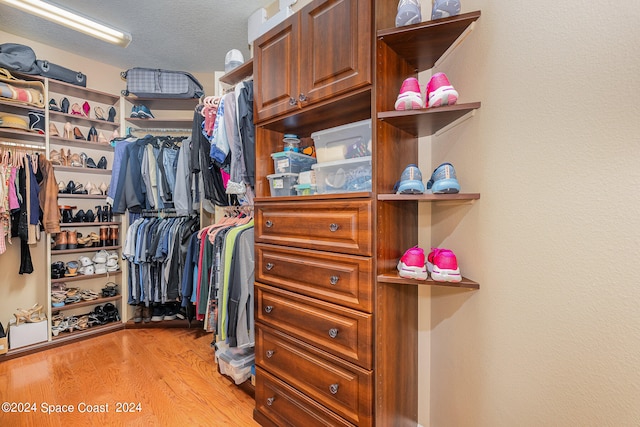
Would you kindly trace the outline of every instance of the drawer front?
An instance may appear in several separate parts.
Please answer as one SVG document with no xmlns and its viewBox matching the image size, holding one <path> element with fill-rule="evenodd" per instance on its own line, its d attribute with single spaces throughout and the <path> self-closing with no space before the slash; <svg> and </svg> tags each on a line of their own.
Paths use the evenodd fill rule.
<svg viewBox="0 0 640 427">
<path fill-rule="evenodd" d="M 367 425 L 371 423 L 373 407 L 373 376 L 371 372 L 329 355 L 323 357 L 321 352 L 302 342 L 267 328 L 258 328 L 256 335 L 256 364 L 280 379 L 349 421 L 359 425 Z"/>
<path fill-rule="evenodd" d="M 350 254 L 372 256 L 372 235 L 371 230 L 372 224 L 371 201 L 367 200 L 355 201 L 298 202 L 269 202 L 256 204 L 255 221 L 256 242 L 323 250 Z"/>
<path fill-rule="evenodd" d="M 256 300 L 257 306 L 255 316 L 257 320 L 300 339 L 337 356 L 357 364 L 367 369 L 372 369 L 372 315 L 360 312 L 257 283 L 255 283 Z"/>
<path fill-rule="evenodd" d="M 257 281 L 280 287 L 294 292 L 370 313 L 372 308 L 373 271 L 371 258 L 300 249 L 287 248 L 261 244 L 256 244 L 256 261 L 255 272 Z"/>
<path fill-rule="evenodd" d="M 333 426 L 354 427 L 354 425 L 333 413 L 308 397 L 256 366 L 256 384 L 255 393 L 256 409 L 278 426 L 291 426 L 320 427 Z"/>
</svg>

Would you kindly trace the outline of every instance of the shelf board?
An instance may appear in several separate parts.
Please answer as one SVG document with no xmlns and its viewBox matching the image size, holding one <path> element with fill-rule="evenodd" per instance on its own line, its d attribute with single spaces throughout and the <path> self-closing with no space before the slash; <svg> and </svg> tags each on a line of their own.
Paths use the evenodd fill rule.
<svg viewBox="0 0 640 427">
<path fill-rule="evenodd" d="M 231 85 L 234 85 L 249 77 L 253 75 L 253 59 L 250 59 L 243 64 L 229 72 L 220 77 L 219 80 L 224 83 Z"/>
<path fill-rule="evenodd" d="M 457 201 L 471 201 L 480 199 L 480 193 L 458 193 L 456 194 L 378 194 L 377 199 L 381 201 L 406 201 L 404 200 L 423 202 Z"/>
<path fill-rule="evenodd" d="M 73 97 L 92 102 L 110 105 L 113 106 L 119 102 L 120 96 L 75 85 L 52 79 L 48 79 L 50 96 L 52 91 L 63 97 Z"/>
<path fill-rule="evenodd" d="M 97 195 L 81 194 L 59 193 L 58 192 L 58 197 L 59 199 L 63 198 L 84 199 L 106 199 L 107 195 Z M 63 225 L 62 223 L 61 226 Z"/>
<path fill-rule="evenodd" d="M 92 142 L 84 140 L 78 139 L 79 140 L 73 139 L 74 140 L 58 137 L 50 136 L 50 144 L 55 145 L 60 145 L 66 147 L 74 147 L 94 150 L 113 151 L 114 149 L 111 145 L 107 144 Z"/>
<path fill-rule="evenodd" d="M 51 251 L 51 255 L 75 254 L 78 253 L 97 252 L 101 250 L 116 250 L 121 248 L 121 246 L 109 246 L 89 247 L 74 249 L 54 250 L 53 248 Z"/>
<path fill-rule="evenodd" d="M 78 274 L 77 276 L 71 277 L 64 277 L 57 279 L 51 279 L 51 283 L 63 283 L 88 280 L 98 278 L 107 278 L 112 276 L 121 275 L 123 271 L 119 270 L 118 271 L 101 274 L 85 275 Z"/>
<path fill-rule="evenodd" d="M 169 128 L 183 130 L 190 132 L 192 128 L 193 124 L 193 118 L 187 119 L 154 119 L 132 118 L 127 118 L 126 121 L 131 124 L 141 129 L 150 129 L 148 130 Z"/>
<path fill-rule="evenodd" d="M 89 127 L 93 126 L 99 128 L 107 128 L 113 130 L 119 128 L 119 122 L 110 122 L 105 120 L 101 120 L 90 118 L 84 116 L 65 113 L 54 111 L 50 111 L 50 117 L 51 121 L 62 122 L 68 122 L 74 125 L 78 126 L 85 126 Z M 64 131 L 60 127 L 58 130 L 59 132 Z M 59 138 L 65 141 L 71 141 L 67 139 Z M 82 139 L 77 141 L 83 141 Z"/>
<path fill-rule="evenodd" d="M 151 110 L 182 110 L 193 109 L 199 102 L 199 98 L 152 98 L 138 97 L 133 95 L 125 96 L 125 100 L 132 104 L 137 105 L 141 104 L 146 106 Z M 154 120 L 152 119 L 135 119 L 138 120 Z M 134 120 L 134 118 L 126 118 L 126 120 Z"/>
<path fill-rule="evenodd" d="M 13 109 L 17 113 L 15 114 L 22 115 L 27 115 L 29 111 L 36 111 L 44 113 L 44 108 L 36 107 L 27 104 L 23 104 L 19 103 L 6 101 L 4 98 L 0 98 L 0 104 L 3 108 L 3 111 L 11 113 Z"/>
<path fill-rule="evenodd" d="M 103 226 L 118 225 L 119 227 L 120 223 L 118 222 L 89 222 L 77 223 L 71 222 L 73 223 L 61 223 L 60 226 L 62 228 L 67 228 L 90 227 L 98 227 Z M 66 196 L 70 196 L 72 195 L 68 195 Z M 103 198 L 106 196 L 102 196 Z M 73 195 L 76 196 L 78 195 Z"/>
<path fill-rule="evenodd" d="M 253 201 L 259 203 L 263 202 L 284 201 L 298 201 L 302 200 L 306 201 L 317 200 L 330 200 L 343 199 L 364 198 L 368 198 L 372 196 L 372 192 L 352 192 L 350 193 L 341 193 L 319 194 L 300 196 L 291 196 L 269 197 L 255 197 Z"/>
<path fill-rule="evenodd" d="M 45 136 L 37 133 L 8 128 L 0 128 L 0 139 L 6 140 L 12 140 L 26 143 L 36 145 L 40 145 L 45 149 Z"/>
<path fill-rule="evenodd" d="M 465 31 L 468 27 L 480 17 L 481 11 L 475 11 L 446 18 L 429 21 L 403 27 L 379 30 L 377 34 L 378 39 L 387 45 L 413 66 L 417 72 L 431 69 L 439 58 L 444 54 Z"/>
<path fill-rule="evenodd" d="M 424 281 L 412 279 L 403 278 L 397 275 L 397 273 L 391 273 L 389 274 L 382 274 L 377 277 L 377 281 L 381 283 L 404 284 L 408 285 L 429 286 L 436 286 L 457 288 L 478 289 L 480 287 L 478 283 L 463 277 L 461 282 L 456 283 L 435 281 L 430 278 Z"/>
<path fill-rule="evenodd" d="M 81 167 L 76 167 L 66 166 L 54 165 L 54 170 L 58 172 L 72 172 L 93 174 L 102 175 L 111 175 L 112 171 L 109 169 L 104 169 Z M 74 196 L 79 196 L 79 194 L 75 194 Z M 58 194 L 64 194 L 63 192 Z M 84 195 L 87 196 L 89 195 Z"/>
<path fill-rule="evenodd" d="M 93 300 L 85 301 L 81 301 L 76 303 L 66 304 L 60 307 L 56 307 L 52 306 L 52 312 L 57 312 L 79 308 L 84 307 L 105 304 L 103 303 L 119 301 L 122 299 L 122 295 L 117 295 L 112 297 L 101 297 Z"/>
<path fill-rule="evenodd" d="M 52 343 L 58 343 L 78 340 L 81 339 L 105 333 L 124 329 L 124 323 L 120 322 L 115 322 L 104 325 L 91 327 L 85 330 L 75 330 L 71 332 L 62 332 L 56 337 L 52 337 Z"/>
<path fill-rule="evenodd" d="M 474 103 L 456 104 L 455 105 L 416 110 L 394 111 L 386 111 L 378 113 L 378 119 L 386 122 L 415 136 L 426 136 L 431 135 L 451 123 L 476 109 L 480 108 L 481 104 L 479 101 Z"/>
</svg>

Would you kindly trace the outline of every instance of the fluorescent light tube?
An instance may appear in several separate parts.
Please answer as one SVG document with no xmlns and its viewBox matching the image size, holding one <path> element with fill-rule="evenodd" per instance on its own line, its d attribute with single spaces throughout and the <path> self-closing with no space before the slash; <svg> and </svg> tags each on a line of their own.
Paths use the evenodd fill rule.
<svg viewBox="0 0 640 427">
<path fill-rule="evenodd" d="M 40 0 L 0 0 L 0 2 L 22 10 L 26 12 L 43 18 L 107 42 L 124 47 L 128 46 L 132 39 L 131 35 L 122 31 L 104 25 L 70 11 Z"/>
</svg>

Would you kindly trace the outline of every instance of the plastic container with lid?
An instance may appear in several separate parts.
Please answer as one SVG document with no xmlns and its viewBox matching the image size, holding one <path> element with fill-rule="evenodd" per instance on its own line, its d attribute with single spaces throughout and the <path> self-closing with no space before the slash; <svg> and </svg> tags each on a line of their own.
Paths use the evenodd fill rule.
<svg viewBox="0 0 640 427">
<path fill-rule="evenodd" d="M 292 151 L 282 151 L 284 152 L 272 153 L 271 156 L 274 162 L 274 169 L 275 173 L 298 173 L 312 170 L 310 167 L 318 161 L 310 156 Z"/>
<path fill-rule="evenodd" d="M 372 168 L 371 164 L 372 158 L 369 156 L 338 161 L 321 163 L 314 164 L 312 167 L 316 174 L 317 194 L 372 191 Z"/>
<path fill-rule="evenodd" d="M 267 179 L 269 180 L 270 184 L 270 194 L 272 197 L 289 196 L 296 195 L 296 191 L 294 186 L 297 182 L 298 174 L 296 173 L 282 173 L 280 174 L 275 174 L 267 175 Z"/>
<path fill-rule="evenodd" d="M 311 138 L 313 139 L 318 163 L 330 162 L 356 158 L 362 158 L 371 156 L 372 122 L 370 118 L 362 121 L 352 123 L 311 133 Z"/>
<path fill-rule="evenodd" d="M 285 152 L 290 151 L 296 152 L 296 153 L 300 151 L 300 140 L 297 135 L 293 134 L 285 134 L 283 140 L 284 146 L 284 150 Z"/>
<path fill-rule="evenodd" d="M 308 195 L 312 195 L 316 193 L 316 185 L 314 184 L 298 184 L 293 186 L 295 187 L 298 196 Z"/>
</svg>

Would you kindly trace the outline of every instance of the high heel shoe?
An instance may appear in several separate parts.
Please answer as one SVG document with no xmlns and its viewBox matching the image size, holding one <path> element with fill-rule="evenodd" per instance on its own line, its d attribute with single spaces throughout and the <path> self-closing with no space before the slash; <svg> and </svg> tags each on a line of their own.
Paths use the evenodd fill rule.
<svg viewBox="0 0 640 427">
<path fill-rule="evenodd" d="M 70 104 L 68 99 L 65 96 L 61 101 L 61 112 L 67 114 L 69 113 L 69 108 Z"/>
<path fill-rule="evenodd" d="M 102 156 L 99 160 L 97 164 L 97 168 L 100 169 L 106 169 L 107 167 L 107 160 L 105 156 Z"/>
<path fill-rule="evenodd" d="M 83 167 L 83 163 L 81 158 L 79 154 L 75 153 L 72 153 L 69 159 L 69 166 L 76 167 Z"/>
<path fill-rule="evenodd" d="M 78 127 L 74 127 L 73 130 L 74 135 L 75 139 L 83 139 L 84 141 L 85 137 L 84 136 Z"/>
<path fill-rule="evenodd" d="M 97 140 L 98 143 L 105 144 L 109 144 L 109 139 L 108 141 L 101 131 L 98 135 Z"/>
<path fill-rule="evenodd" d="M 108 186 L 105 182 L 102 182 L 98 187 L 101 192 L 102 195 L 106 195 L 109 187 Z"/>
<path fill-rule="evenodd" d="M 96 206 L 95 221 L 98 222 L 102 222 L 103 220 L 103 213 L 102 206 Z"/>
<path fill-rule="evenodd" d="M 105 120 L 104 114 L 104 110 L 99 106 L 94 108 L 94 112 L 96 119 L 101 120 Z"/>
<path fill-rule="evenodd" d="M 82 110 L 84 114 L 85 117 L 89 118 L 89 114 L 91 109 L 90 104 L 86 101 L 85 101 L 82 106 Z"/>
<path fill-rule="evenodd" d="M 74 115 L 83 115 L 83 112 L 79 104 L 78 103 L 74 103 L 71 107 L 71 114 Z"/>
<path fill-rule="evenodd" d="M 56 150 L 51 150 L 50 153 L 49 159 L 52 165 L 62 165 L 62 160 L 60 152 L 59 152 Z"/>
<path fill-rule="evenodd" d="M 61 110 L 57 105 L 56 101 L 52 98 L 51 98 L 48 105 L 49 105 L 49 110 L 52 111 L 60 112 Z"/>
<path fill-rule="evenodd" d="M 111 122 L 115 122 L 114 121 L 116 115 L 116 111 L 114 107 L 110 107 L 108 111 L 108 116 L 107 121 Z"/>
<path fill-rule="evenodd" d="M 85 185 L 85 188 L 87 191 L 89 195 L 101 195 L 101 192 L 93 183 L 89 182 Z M 100 215 L 99 210 L 98 213 L 95 215 Z"/>
<path fill-rule="evenodd" d="M 59 132 L 57 128 L 53 122 L 50 122 L 49 126 L 49 130 L 50 136 L 54 136 L 55 137 L 59 136 Z"/>
<path fill-rule="evenodd" d="M 72 125 L 68 122 L 66 122 L 64 126 L 64 138 L 70 139 L 74 139 L 73 136 L 73 129 Z"/>
<path fill-rule="evenodd" d="M 94 142 L 98 142 L 98 136 L 96 128 L 93 126 L 92 125 L 88 133 L 87 140 L 88 141 Z"/>
</svg>

